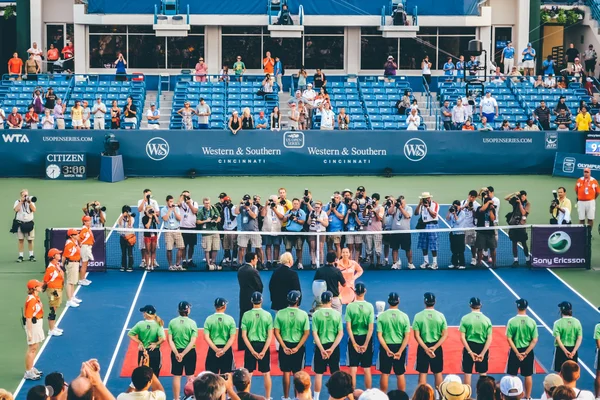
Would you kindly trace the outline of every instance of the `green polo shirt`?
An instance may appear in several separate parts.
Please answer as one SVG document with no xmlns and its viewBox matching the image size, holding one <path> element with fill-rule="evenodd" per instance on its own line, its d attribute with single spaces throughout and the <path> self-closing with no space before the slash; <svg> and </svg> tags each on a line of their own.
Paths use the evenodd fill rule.
<svg viewBox="0 0 600 400">
<path fill-rule="evenodd" d="M 339 312 L 331 308 L 321 308 L 314 312 L 312 317 L 313 331 L 317 333 L 321 344 L 328 344 L 334 342 L 339 332 L 343 330 L 342 321 L 342 317 Z"/>
<path fill-rule="evenodd" d="M 582 334 L 582 327 L 580 322 L 578 319 L 568 316 L 561 318 L 554 323 L 553 330 L 553 337 L 559 337 L 564 346 L 575 346 L 577 340 Z M 558 346 L 557 342 L 555 340 L 555 346 Z"/>
<path fill-rule="evenodd" d="M 299 343 L 305 332 L 310 330 L 309 318 L 306 312 L 295 307 L 288 307 L 278 311 L 274 321 L 274 328 L 279 330 L 282 340 L 289 343 Z"/>
<path fill-rule="evenodd" d="M 157 322 L 153 320 L 144 320 L 139 322 L 129 331 L 128 335 L 132 337 L 137 337 L 143 344 L 144 348 L 148 348 L 152 343 L 158 342 L 159 338 L 164 339 L 165 335 L 163 327 Z"/>
<path fill-rule="evenodd" d="M 241 327 L 242 331 L 246 331 L 248 339 L 252 342 L 266 342 L 270 330 L 273 330 L 273 319 L 270 313 L 261 308 L 256 308 L 244 313 L 241 323 Z"/>
<path fill-rule="evenodd" d="M 410 323 L 408 315 L 397 309 L 389 309 L 378 316 L 377 325 L 377 332 L 382 334 L 383 339 L 386 344 L 401 344 L 406 336 L 410 333 Z"/>
<path fill-rule="evenodd" d="M 170 321 L 168 327 L 168 331 L 171 336 L 176 348 L 179 349 L 184 349 L 188 346 L 191 341 L 194 341 L 198 334 L 198 329 L 195 321 L 188 317 L 180 316 L 175 318 Z"/>
<path fill-rule="evenodd" d="M 518 348 L 527 348 L 530 344 L 532 340 L 538 337 L 538 330 L 536 322 L 530 317 L 526 315 L 517 315 L 508 321 L 506 329 L 506 337 L 512 339 L 514 344 Z"/>
<path fill-rule="evenodd" d="M 412 327 L 414 331 L 418 331 L 424 343 L 429 344 L 438 342 L 442 336 L 442 332 L 447 329 L 447 323 L 443 314 L 434 309 L 424 309 L 424 310 L 416 314 L 414 318 Z"/>
<path fill-rule="evenodd" d="M 474 311 L 462 317 L 460 324 L 459 331 L 465 334 L 465 337 L 467 341 L 480 344 L 484 344 L 492 333 L 492 324 L 489 318 L 480 312 Z"/>
<path fill-rule="evenodd" d="M 600 340 L 600 323 L 596 325 L 594 331 L 594 340 Z"/>
<path fill-rule="evenodd" d="M 345 318 L 347 323 L 351 323 L 351 330 L 354 335 L 367 335 L 368 331 L 369 325 L 374 323 L 374 309 L 372 304 L 364 301 L 355 301 L 347 305 Z"/>
<path fill-rule="evenodd" d="M 229 341 L 230 337 L 236 335 L 236 327 L 235 320 L 229 315 L 222 313 L 214 313 L 205 320 L 204 327 L 204 332 L 209 334 L 209 337 L 214 344 L 218 346 L 223 346 Z"/>
</svg>

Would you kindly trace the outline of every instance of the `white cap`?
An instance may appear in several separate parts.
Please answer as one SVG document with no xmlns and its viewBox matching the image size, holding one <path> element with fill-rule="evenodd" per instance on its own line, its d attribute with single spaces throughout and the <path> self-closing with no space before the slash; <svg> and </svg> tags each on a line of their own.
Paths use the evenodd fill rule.
<svg viewBox="0 0 600 400">
<path fill-rule="evenodd" d="M 444 378 L 443 382 L 455 382 L 462 383 L 462 382 L 461 378 L 457 375 L 453 374 L 449 374 Z"/>
<path fill-rule="evenodd" d="M 389 398 L 388 397 L 385 393 L 378 389 L 373 388 L 363 391 L 358 400 L 386 400 Z"/>
<path fill-rule="evenodd" d="M 501 379 L 500 384 L 500 389 L 501 393 L 505 396 L 509 396 L 511 397 L 518 396 L 523 393 L 523 386 L 522 382 L 519 377 L 513 376 L 506 376 Z"/>
</svg>

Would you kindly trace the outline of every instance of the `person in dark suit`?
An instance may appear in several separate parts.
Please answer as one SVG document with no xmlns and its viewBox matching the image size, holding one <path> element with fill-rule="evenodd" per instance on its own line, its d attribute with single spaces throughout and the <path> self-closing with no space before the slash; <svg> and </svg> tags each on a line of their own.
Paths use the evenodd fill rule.
<svg viewBox="0 0 600 400">
<path fill-rule="evenodd" d="M 258 256 L 253 252 L 248 252 L 245 256 L 245 263 L 237 272 L 238 281 L 240 289 L 239 296 L 239 326 L 241 327 L 242 318 L 244 313 L 252 309 L 253 305 L 251 301 L 252 294 L 255 292 L 263 293 L 263 284 L 260 276 L 257 270 Z M 242 351 L 246 349 L 242 336 L 242 330 L 238 329 L 238 349 Z"/>
<path fill-rule="evenodd" d="M 271 305 L 271 309 L 277 311 L 288 307 L 287 296 L 290 291 L 296 290 L 301 292 L 301 288 L 298 275 L 296 271 L 292 270 L 293 260 L 292 254 L 289 251 L 280 256 L 280 266 L 274 271 L 269 283 L 269 290 L 272 303 Z"/>
</svg>

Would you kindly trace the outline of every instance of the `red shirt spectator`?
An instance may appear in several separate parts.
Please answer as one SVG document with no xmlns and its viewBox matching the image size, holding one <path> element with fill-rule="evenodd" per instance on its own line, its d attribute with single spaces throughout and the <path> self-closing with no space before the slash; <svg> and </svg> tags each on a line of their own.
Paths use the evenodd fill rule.
<svg viewBox="0 0 600 400">
<path fill-rule="evenodd" d="M 62 49 L 63 59 L 67 59 L 75 57 L 74 56 L 74 48 L 71 42 L 68 42 L 66 46 Z"/>
<path fill-rule="evenodd" d="M 57 48 L 55 48 L 53 44 L 50 44 L 50 49 L 48 49 L 47 53 L 47 57 L 48 61 L 56 61 L 58 60 L 60 56 L 59 51 Z"/>
<path fill-rule="evenodd" d="M 8 126 L 9 124 L 9 129 L 21 129 L 23 123 L 23 119 L 21 115 L 18 112 L 17 108 L 15 107 L 14 107 L 11 114 L 8 116 L 7 120 Z"/>
<path fill-rule="evenodd" d="M 271 57 L 271 53 L 267 50 L 266 55 L 266 56 L 263 60 L 264 73 L 266 74 L 270 74 L 272 75 L 274 71 L 274 67 L 275 61 Z"/>
<path fill-rule="evenodd" d="M 22 74 L 23 65 L 23 61 L 18 57 L 18 53 L 15 52 L 13 55 L 13 58 L 9 59 L 8 64 L 8 70 L 9 74 L 20 75 Z"/>
<path fill-rule="evenodd" d="M 26 113 L 25 117 L 25 121 L 28 126 L 32 129 L 38 128 L 37 127 L 38 122 L 39 124 L 39 115 L 34 111 L 32 106 L 32 108 Z"/>
</svg>

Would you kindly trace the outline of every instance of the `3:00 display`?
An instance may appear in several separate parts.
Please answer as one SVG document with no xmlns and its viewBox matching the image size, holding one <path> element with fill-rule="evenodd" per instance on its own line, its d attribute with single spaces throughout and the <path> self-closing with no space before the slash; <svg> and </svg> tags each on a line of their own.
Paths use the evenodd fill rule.
<svg viewBox="0 0 600 400">
<path fill-rule="evenodd" d="M 82 165 L 78 166 L 74 165 L 75 166 L 67 165 L 63 165 L 62 168 L 62 174 L 65 175 L 73 175 L 71 174 L 78 175 L 82 175 L 86 174 L 86 166 Z"/>
</svg>

